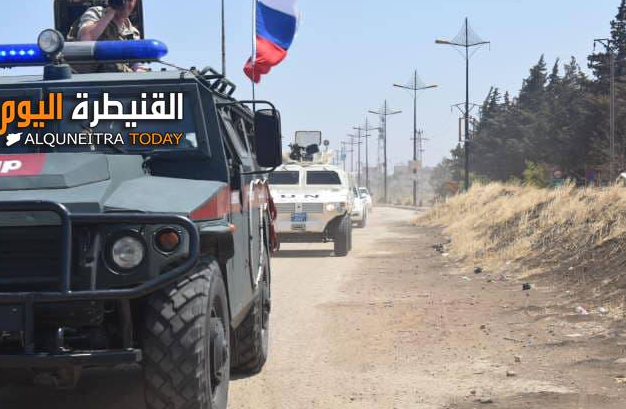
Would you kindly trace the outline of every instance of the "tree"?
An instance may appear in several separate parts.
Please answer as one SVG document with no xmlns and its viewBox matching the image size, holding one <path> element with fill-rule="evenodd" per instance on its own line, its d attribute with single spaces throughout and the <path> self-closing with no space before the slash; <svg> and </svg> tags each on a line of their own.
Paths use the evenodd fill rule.
<svg viewBox="0 0 626 409">
<path fill-rule="evenodd" d="M 545 188 L 549 186 L 549 177 L 547 168 L 544 166 L 531 161 L 527 161 L 526 165 L 526 169 L 523 174 L 524 176 L 524 183 L 530 186 L 541 188 Z"/>
<path fill-rule="evenodd" d="M 621 0 L 621 2 L 614 20 L 611 21 L 611 37 L 613 50 L 617 60 L 622 60 L 626 58 L 626 0 Z M 595 78 L 599 79 L 599 85 L 607 87 L 610 73 L 609 59 L 605 48 L 599 52 L 593 54 L 588 57 L 589 67 L 593 72 Z M 622 66 L 618 66 L 618 76 L 626 74 L 626 67 Z"/>
<path fill-rule="evenodd" d="M 601 52 L 587 57 L 593 72 L 592 76 L 585 75 L 574 57 L 564 64 L 557 59 L 549 72 L 544 55 L 530 70 L 516 98 L 507 91 L 503 95 L 496 86 L 491 87 L 483 103 L 471 147 L 470 164 L 471 171 L 478 177 L 485 177 L 491 180 L 507 181 L 524 177 L 539 186 L 537 174 L 558 168 L 568 176 L 583 181 L 587 170 L 595 169 L 608 176 L 609 150 L 609 121 L 608 68 L 606 55 Z M 626 82 L 617 80 L 616 145 L 618 171 L 626 171 Z M 614 41 L 617 59 L 626 59 L 626 0 L 620 0 L 618 12 L 611 24 L 611 37 Z M 448 160 L 452 170 L 461 172 L 464 151 L 461 146 L 451 152 L 452 158 Z M 623 73 L 626 77 L 626 64 L 622 64 Z"/>
<path fill-rule="evenodd" d="M 559 75 L 559 66 L 560 60 L 557 58 L 556 62 L 555 62 L 551 73 L 548 79 L 547 91 L 550 92 L 554 93 L 555 90 L 558 89 L 560 84 L 561 78 Z"/>
<path fill-rule="evenodd" d="M 522 88 L 519 95 L 519 100 L 520 104 L 531 107 L 540 100 L 545 90 L 547 79 L 547 69 L 544 56 L 543 54 L 537 64 L 531 68 L 529 77 L 524 80 Z"/>
</svg>

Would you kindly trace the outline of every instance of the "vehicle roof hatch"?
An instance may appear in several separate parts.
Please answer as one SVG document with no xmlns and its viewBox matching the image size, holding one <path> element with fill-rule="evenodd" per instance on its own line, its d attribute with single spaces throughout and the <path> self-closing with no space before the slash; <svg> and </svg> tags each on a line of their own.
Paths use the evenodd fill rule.
<svg viewBox="0 0 626 409">
<path fill-rule="evenodd" d="M 54 0 L 55 27 L 66 38 L 72 26 L 88 8 L 96 6 L 106 6 L 107 0 Z M 143 40 L 144 34 L 143 4 L 142 0 L 138 0 L 138 5 L 134 12 L 130 17 L 133 24 L 139 31 Z"/>
</svg>

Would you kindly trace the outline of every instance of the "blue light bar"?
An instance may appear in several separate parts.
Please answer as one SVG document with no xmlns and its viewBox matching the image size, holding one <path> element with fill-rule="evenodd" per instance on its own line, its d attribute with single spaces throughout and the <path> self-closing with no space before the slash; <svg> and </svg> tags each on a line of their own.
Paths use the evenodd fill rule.
<svg viewBox="0 0 626 409">
<path fill-rule="evenodd" d="M 42 52 L 37 44 L 17 44 L 13 45 L 0 45 L 0 67 L 25 66 L 38 66 L 48 64 L 49 60 L 46 55 Z"/>
<path fill-rule="evenodd" d="M 127 41 L 70 42 L 65 43 L 62 53 L 63 58 L 70 63 L 88 62 L 147 62 L 156 61 L 168 54 L 168 48 L 163 42 L 156 40 L 129 40 Z M 41 50 L 37 44 L 17 44 L 15 45 L 0 45 L 0 67 L 41 66 L 48 65 L 53 61 Z"/>
<path fill-rule="evenodd" d="M 96 42 L 93 56 L 96 61 L 109 61 L 116 60 L 127 61 L 131 60 L 140 61 L 152 61 L 157 60 L 168 54 L 168 48 L 164 43 L 157 40 L 129 40 L 125 41 L 106 41 Z"/>
</svg>

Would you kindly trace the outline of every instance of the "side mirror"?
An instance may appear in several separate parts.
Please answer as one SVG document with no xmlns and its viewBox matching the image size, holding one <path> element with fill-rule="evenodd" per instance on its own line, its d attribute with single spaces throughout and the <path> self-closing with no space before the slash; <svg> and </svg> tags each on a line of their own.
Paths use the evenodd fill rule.
<svg viewBox="0 0 626 409">
<path fill-rule="evenodd" d="M 281 120 L 279 111 L 271 109 L 258 110 L 255 114 L 255 142 L 257 163 L 262 167 L 271 168 L 276 167 L 281 165 L 283 161 L 282 148 L 282 133 Z"/>
</svg>

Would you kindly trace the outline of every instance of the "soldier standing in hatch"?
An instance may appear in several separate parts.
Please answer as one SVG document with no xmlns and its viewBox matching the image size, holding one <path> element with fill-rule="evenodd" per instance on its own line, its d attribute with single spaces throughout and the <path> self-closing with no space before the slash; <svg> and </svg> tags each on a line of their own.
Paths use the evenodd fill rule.
<svg viewBox="0 0 626 409">
<path fill-rule="evenodd" d="M 109 0 L 108 7 L 92 7 L 87 10 L 72 27 L 68 35 L 68 41 L 94 41 L 137 40 L 141 39 L 141 35 L 138 29 L 131 22 L 130 17 L 138 4 L 138 0 Z M 147 71 L 137 63 L 132 65 L 119 63 L 114 64 L 78 64 L 73 66 L 74 70 L 80 73 L 105 72 L 142 72 Z"/>
</svg>

